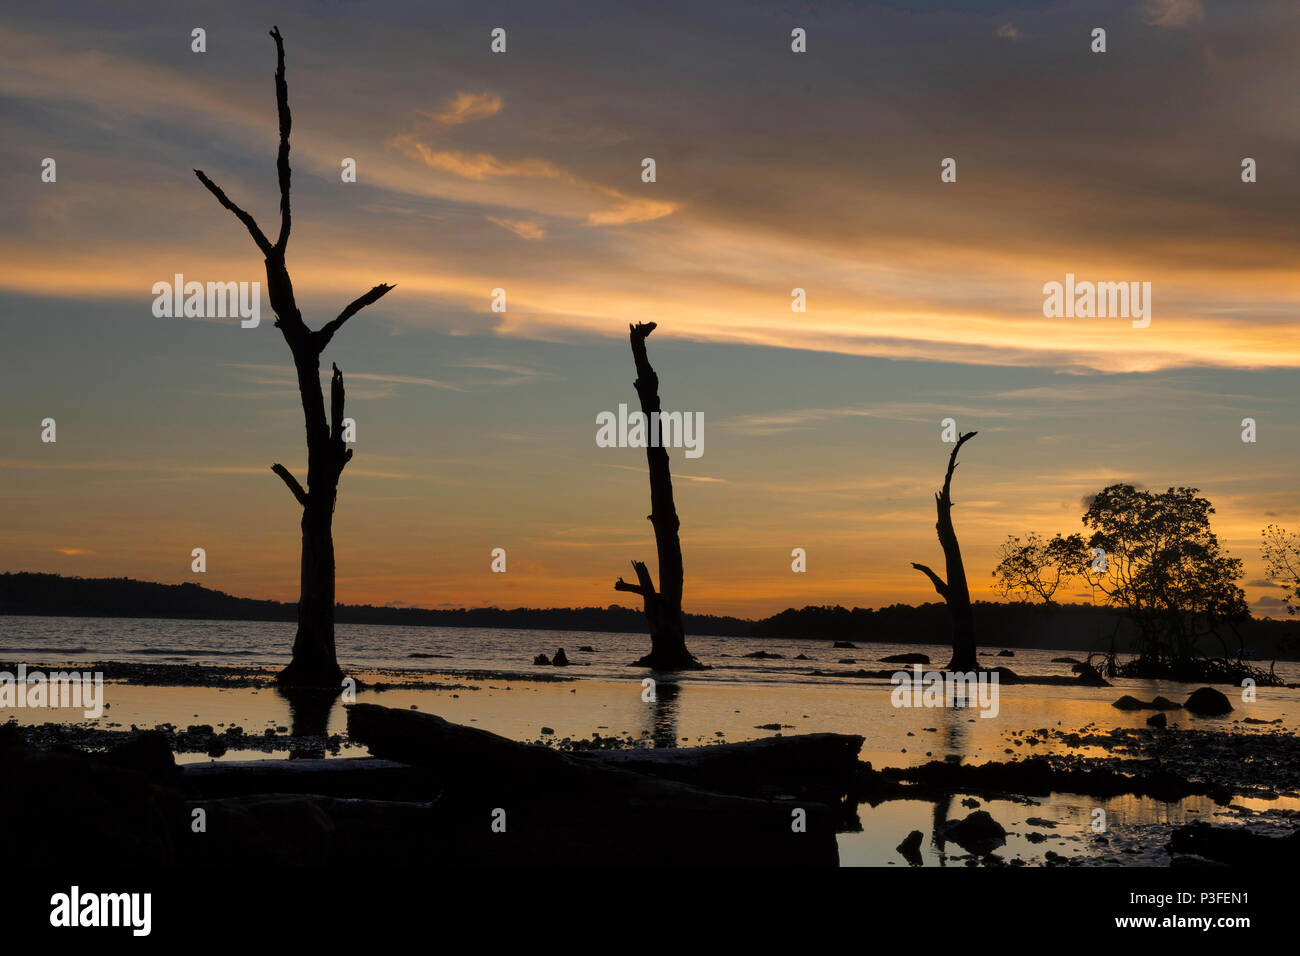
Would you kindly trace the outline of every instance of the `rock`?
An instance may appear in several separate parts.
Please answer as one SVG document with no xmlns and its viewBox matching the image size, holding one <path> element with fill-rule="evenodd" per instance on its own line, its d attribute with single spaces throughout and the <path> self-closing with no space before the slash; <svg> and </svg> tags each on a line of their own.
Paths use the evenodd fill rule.
<svg viewBox="0 0 1300 956">
<path fill-rule="evenodd" d="M 1300 846 L 1300 831 L 1294 831 L 1283 837 L 1274 837 L 1251 831 L 1239 826 L 1214 826 L 1201 820 L 1178 828 L 1173 831 L 1167 847 L 1172 855 L 1188 854 L 1219 862 L 1240 866 L 1292 866 Z"/>
<path fill-rule="evenodd" d="M 794 658 L 796 660 L 811 660 L 807 655 L 801 653 Z"/>
<path fill-rule="evenodd" d="M 998 652 L 997 657 L 1015 657 L 1014 651 L 1012 651 L 1007 649 L 1003 649 Z"/>
<path fill-rule="evenodd" d="M 916 664 L 929 665 L 931 662 L 929 656 L 921 653 L 904 653 L 881 658 L 880 660 L 885 663 L 908 664 L 906 665 Z"/>
<path fill-rule="evenodd" d="M 569 662 L 565 653 L 564 648 L 560 647 L 551 662 L 553 666 L 569 666 Z"/>
<path fill-rule="evenodd" d="M 1051 663 L 1061 663 L 1075 665 L 1084 663 L 1072 657 L 1059 657 L 1052 659 Z"/>
<path fill-rule="evenodd" d="M 156 729 L 140 733 L 123 743 L 109 750 L 104 757 L 105 762 L 111 765 L 141 772 L 154 781 L 163 782 L 173 780 L 179 774 L 167 736 Z"/>
<path fill-rule="evenodd" d="M 960 821 L 950 821 L 939 829 L 944 840 L 955 843 L 970 852 L 979 855 L 984 855 L 1005 844 L 1006 831 L 986 810 L 976 810 Z"/>
<path fill-rule="evenodd" d="M 553 728 L 545 726 L 541 727 L 541 734 L 544 736 L 550 735 L 554 735 L 555 732 Z"/>
<path fill-rule="evenodd" d="M 924 834 L 919 830 L 912 830 L 895 849 L 913 866 L 920 866 L 922 861 L 920 850 Z"/>
<path fill-rule="evenodd" d="M 551 663 L 550 659 L 542 652 L 535 656 L 533 663 L 536 665 L 550 665 Z"/>
<path fill-rule="evenodd" d="M 1154 709 L 1163 710 L 1180 709 L 1181 705 L 1159 696 L 1149 703 L 1137 699 L 1129 695 L 1125 695 L 1113 702 L 1112 706 L 1124 710 Z"/>
<path fill-rule="evenodd" d="M 856 660 L 851 658 L 842 658 L 837 661 L 838 664 L 852 664 L 856 663 Z"/>
<path fill-rule="evenodd" d="M 783 659 L 783 655 L 760 650 L 752 653 L 745 654 L 744 657 L 752 659 Z"/>
<path fill-rule="evenodd" d="M 587 645 L 582 645 L 578 647 L 578 651 L 581 652 L 594 653 L 594 647 Z"/>
<path fill-rule="evenodd" d="M 1147 718 L 1146 722 L 1148 726 L 1159 728 L 1166 728 L 1168 723 L 1166 715 L 1161 712 Z"/>
<path fill-rule="evenodd" d="M 833 648 L 838 649 L 856 649 L 856 645 L 851 642 L 845 641 L 835 641 L 833 644 Z"/>
<path fill-rule="evenodd" d="M 1026 819 L 1026 825 L 1042 827 L 1049 829 L 1055 829 L 1058 824 L 1054 821 L 1038 817 L 1031 817 Z"/>
<path fill-rule="evenodd" d="M 1219 691 L 1209 687 L 1202 687 L 1193 692 L 1184 703 L 1183 707 L 1196 716 L 1216 716 L 1230 713 L 1233 709 L 1226 696 Z"/>
<path fill-rule="evenodd" d="M 973 798 L 963 798 L 961 801 L 961 805 L 974 810 L 980 806 L 980 802 Z"/>
</svg>

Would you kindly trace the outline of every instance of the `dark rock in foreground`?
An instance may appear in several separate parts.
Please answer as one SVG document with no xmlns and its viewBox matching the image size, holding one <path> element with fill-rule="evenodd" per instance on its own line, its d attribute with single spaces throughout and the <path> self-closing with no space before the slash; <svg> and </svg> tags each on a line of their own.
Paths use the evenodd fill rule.
<svg viewBox="0 0 1300 956">
<path fill-rule="evenodd" d="M 1253 832 L 1241 826 L 1216 826 L 1199 821 L 1176 828 L 1172 833 L 1168 848 L 1172 854 L 1187 854 L 1206 859 L 1236 865 L 1284 865 L 1291 868 L 1300 853 L 1300 831 L 1295 831 L 1284 837 L 1272 837 Z"/>
<path fill-rule="evenodd" d="M 1223 693 L 1210 687 L 1204 687 L 1194 690 L 1182 706 L 1196 716 L 1218 716 L 1232 712 L 1233 708 L 1228 699 Z"/>
<path fill-rule="evenodd" d="M 897 852 L 901 854 L 911 866 L 920 866 L 922 862 L 920 850 L 924 834 L 919 830 L 913 830 L 908 835 L 896 848 Z"/>
<path fill-rule="evenodd" d="M 455 823 L 442 832 L 444 853 L 451 861 L 484 865 L 639 865 L 708 866 L 837 865 L 834 813 L 815 799 L 760 799 L 716 792 L 723 787 L 767 791 L 762 766 L 772 766 L 774 780 L 792 796 L 828 754 L 854 766 L 861 738 L 815 735 L 705 748 L 690 748 L 691 752 L 660 751 L 572 755 L 536 745 L 524 744 L 426 714 L 357 703 L 348 707 L 349 735 L 376 756 L 417 766 L 431 775 L 438 790 L 438 810 Z M 680 782 L 682 778 L 702 781 L 703 789 Z M 506 830 L 492 829 L 498 818 Z"/>
<path fill-rule="evenodd" d="M 1005 844 L 1006 831 L 986 810 L 976 810 L 960 821 L 950 821 L 939 828 L 939 833 L 943 840 L 955 843 L 969 852 L 984 855 Z"/>
</svg>

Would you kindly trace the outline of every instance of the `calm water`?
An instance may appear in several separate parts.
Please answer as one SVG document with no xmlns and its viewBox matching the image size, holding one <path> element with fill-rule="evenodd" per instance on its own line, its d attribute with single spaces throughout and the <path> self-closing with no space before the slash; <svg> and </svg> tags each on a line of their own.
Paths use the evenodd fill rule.
<svg viewBox="0 0 1300 956">
<path fill-rule="evenodd" d="M 689 637 L 690 648 L 713 669 L 660 683 L 654 703 L 642 700 L 643 670 L 626 666 L 649 648 L 646 636 L 614 633 L 343 625 L 337 630 L 340 662 L 364 682 L 386 667 L 427 671 L 435 687 L 360 691 L 358 699 L 406 709 L 412 707 L 524 741 L 626 734 L 660 747 L 821 731 L 861 734 L 866 740 L 861 756 L 879 768 L 955 758 L 975 763 L 1066 749 L 1059 741 L 1044 739 L 1032 747 L 1014 742 L 1013 732 L 1143 726 L 1150 712 L 1124 712 L 1110 706 L 1121 694 L 1184 700 L 1191 686 L 1159 681 L 1118 680 L 1109 688 L 1022 686 L 1000 687 L 997 717 L 984 718 L 974 709 L 892 707 L 889 682 L 845 676 L 811 676 L 812 669 L 833 672 L 888 668 L 879 658 L 918 650 L 942 665 L 950 654 L 945 646 L 862 644 L 855 650 L 833 648 L 830 641 Z M 239 666 L 286 664 L 295 626 L 289 623 L 14 617 L 0 616 L 0 660 L 46 665 L 111 660 Z M 93 724 L 113 728 L 208 722 L 219 729 L 237 724 L 251 734 L 293 724 L 288 704 L 275 690 L 109 685 L 106 695 L 112 708 Z M 1099 852 L 1086 825 L 1093 802 L 1056 794 L 1041 807 L 1000 802 L 988 807 L 1011 832 L 1006 855 L 1034 859 L 1048 848 L 1063 855 Z M 910 828 L 928 832 L 938 808 L 926 802 L 895 801 L 859 810 L 863 830 L 840 835 L 844 863 L 904 865 L 893 849 Z M 1170 726 L 1258 733 L 1300 729 L 1300 690 L 1261 688 L 1255 702 L 1241 702 L 1240 688 L 1222 687 L 1237 709 L 1225 718 L 1200 719 L 1171 711 Z M 1117 825 L 1161 828 L 1217 812 L 1205 800 L 1171 804 L 1125 798 L 1105 804 Z M 982 658 L 1027 675 L 1070 675 L 1069 665 L 1052 663 L 1054 656 L 1084 656 L 1074 651 L 1017 649 L 1012 658 Z M 81 713 L 0 709 L 0 720 L 82 722 Z M 1049 842 L 1030 845 L 1024 820 L 1035 815 L 1060 821 Z M 531 664 L 535 653 L 551 655 L 561 646 L 575 666 L 559 668 Z M 922 850 L 927 866 L 945 862 L 945 854 L 929 839 Z M 342 733 L 345 721 L 341 703 L 329 715 L 327 733 Z M 1288 682 L 1300 682 L 1300 666 L 1279 662 L 1277 672 Z M 784 656 L 779 660 L 748 660 L 742 655 L 759 650 Z M 261 752 L 232 750 L 226 760 L 269 756 Z M 1261 729 L 1241 722 L 1246 717 L 1282 723 Z M 527 674 L 566 678 L 552 683 L 519 679 Z M 969 812 L 954 801 L 949 816 Z M 365 753 L 344 746 L 343 756 Z M 181 760 L 208 760 L 192 753 Z"/>
</svg>

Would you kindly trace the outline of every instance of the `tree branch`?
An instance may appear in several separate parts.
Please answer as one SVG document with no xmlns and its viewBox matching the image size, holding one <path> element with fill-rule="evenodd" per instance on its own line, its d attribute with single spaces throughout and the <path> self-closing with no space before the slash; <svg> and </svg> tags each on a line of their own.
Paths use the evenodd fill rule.
<svg viewBox="0 0 1300 956">
<path fill-rule="evenodd" d="M 312 342 L 318 354 L 322 352 L 338 329 L 350 318 L 362 309 L 380 299 L 395 286 L 381 283 L 356 299 L 345 308 L 336 319 L 332 320 L 320 329 L 312 334 Z"/>
<path fill-rule="evenodd" d="M 911 563 L 913 568 L 925 574 L 930 579 L 938 594 L 946 600 L 948 599 L 948 588 L 944 581 L 937 576 L 930 568 L 924 565 L 916 563 Z"/>
<path fill-rule="evenodd" d="M 277 67 L 275 79 L 280 138 L 277 160 L 277 165 L 280 193 L 281 226 L 275 248 L 283 256 L 289 236 L 291 222 L 290 205 L 290 186 L 291 172 L 288 160 L 291 120 L 285 76 L 285 61 L 283 40 L 276 26 L 269 32 L 275 41 L 277 49 Z"/>
<path fill-rule="evenodd" d="M 337 365 L 332 363 L 331 396 L 331 435 L 335 441 L 342 442 L 342 425 L 345 396 L 342 374 Z"/>
<path fill-rule="evenodd" d="M 633 585 L 626 582 L 620 577 L 615 585 L 615 590 L 639 594 L 648 601 L 656 597 L 656 592 L 648 570 L 644 562 L 633 560 L 632 564 L 640 584 Z"/>
<path fill-rule="evenodd" d="M 942 493 L 944 498 L 950 502 L 950 486 L 954 471 L 957 464 L 957 454 L 964 443 L 977 435 L 977 432 L 972 431 L 964 435 L 960 435 L 950 454 L 950 459 L 946 474 Z"/>
<path fill-rule="evenodd" d="M 203 171 L 195 169 L 196 175 L 206 188 L 215 196 L 222 206 L 229 210 L 244 224 L 260 250 L 267 256 L 272 255 L 273 249 L 267 238 L 251 215 L 235 204 L 227 197 L 223 190 L 205 175 Z"/>
<path fill-rule="evenodd" d="M 272 465 L 272 471 L 280 477 L 288 487 L 300 504 L 306 508 L 308 501 L 308 495 L 296 478 L 282 464 L 276 463 Z"/>
</svg>

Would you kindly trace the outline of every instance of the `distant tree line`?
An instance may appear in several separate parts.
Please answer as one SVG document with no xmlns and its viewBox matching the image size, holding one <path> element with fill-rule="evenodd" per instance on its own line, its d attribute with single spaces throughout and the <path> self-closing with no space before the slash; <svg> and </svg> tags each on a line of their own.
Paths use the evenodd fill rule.
<svg viewBox="0 0 1300 956">
<path fill-rule="evenodd" d="M 192 583 L 168 585 L 123 578 L 91 579 L 28 572 L 0 573 L 0 614 L 23 615 L 296 621 L 296 605 L 236 597 Z M 686 613 L 684 619 L 693 634 L 706 636 L 947 645 L 951 639 L 951 616 L 944 602 L 916 606 L 897 604 L 877 609 L 816 606 L 785 610 L 761 620 Z M 1108 650 L 1113 635 L 1121 651 L 1137 650 L 1138 631 L 1120 609 L 1093 605 L 974 602 L 971 608 L 987 649 L 1041 647 L 1089 652 Z M 339 623 L 399 626 L 492 627 L 497 628 L 645 633 L 644 611 L 620 606 L 576 608 L 498 608 L 436 609 L 340 604 L 335 612 Z M 1300 621 L 1251 620 L 1238 625 L 1246 644 L 1266 659 L 1297 657 L 1295 634 L 1300 631 Z"/>
</svg>

